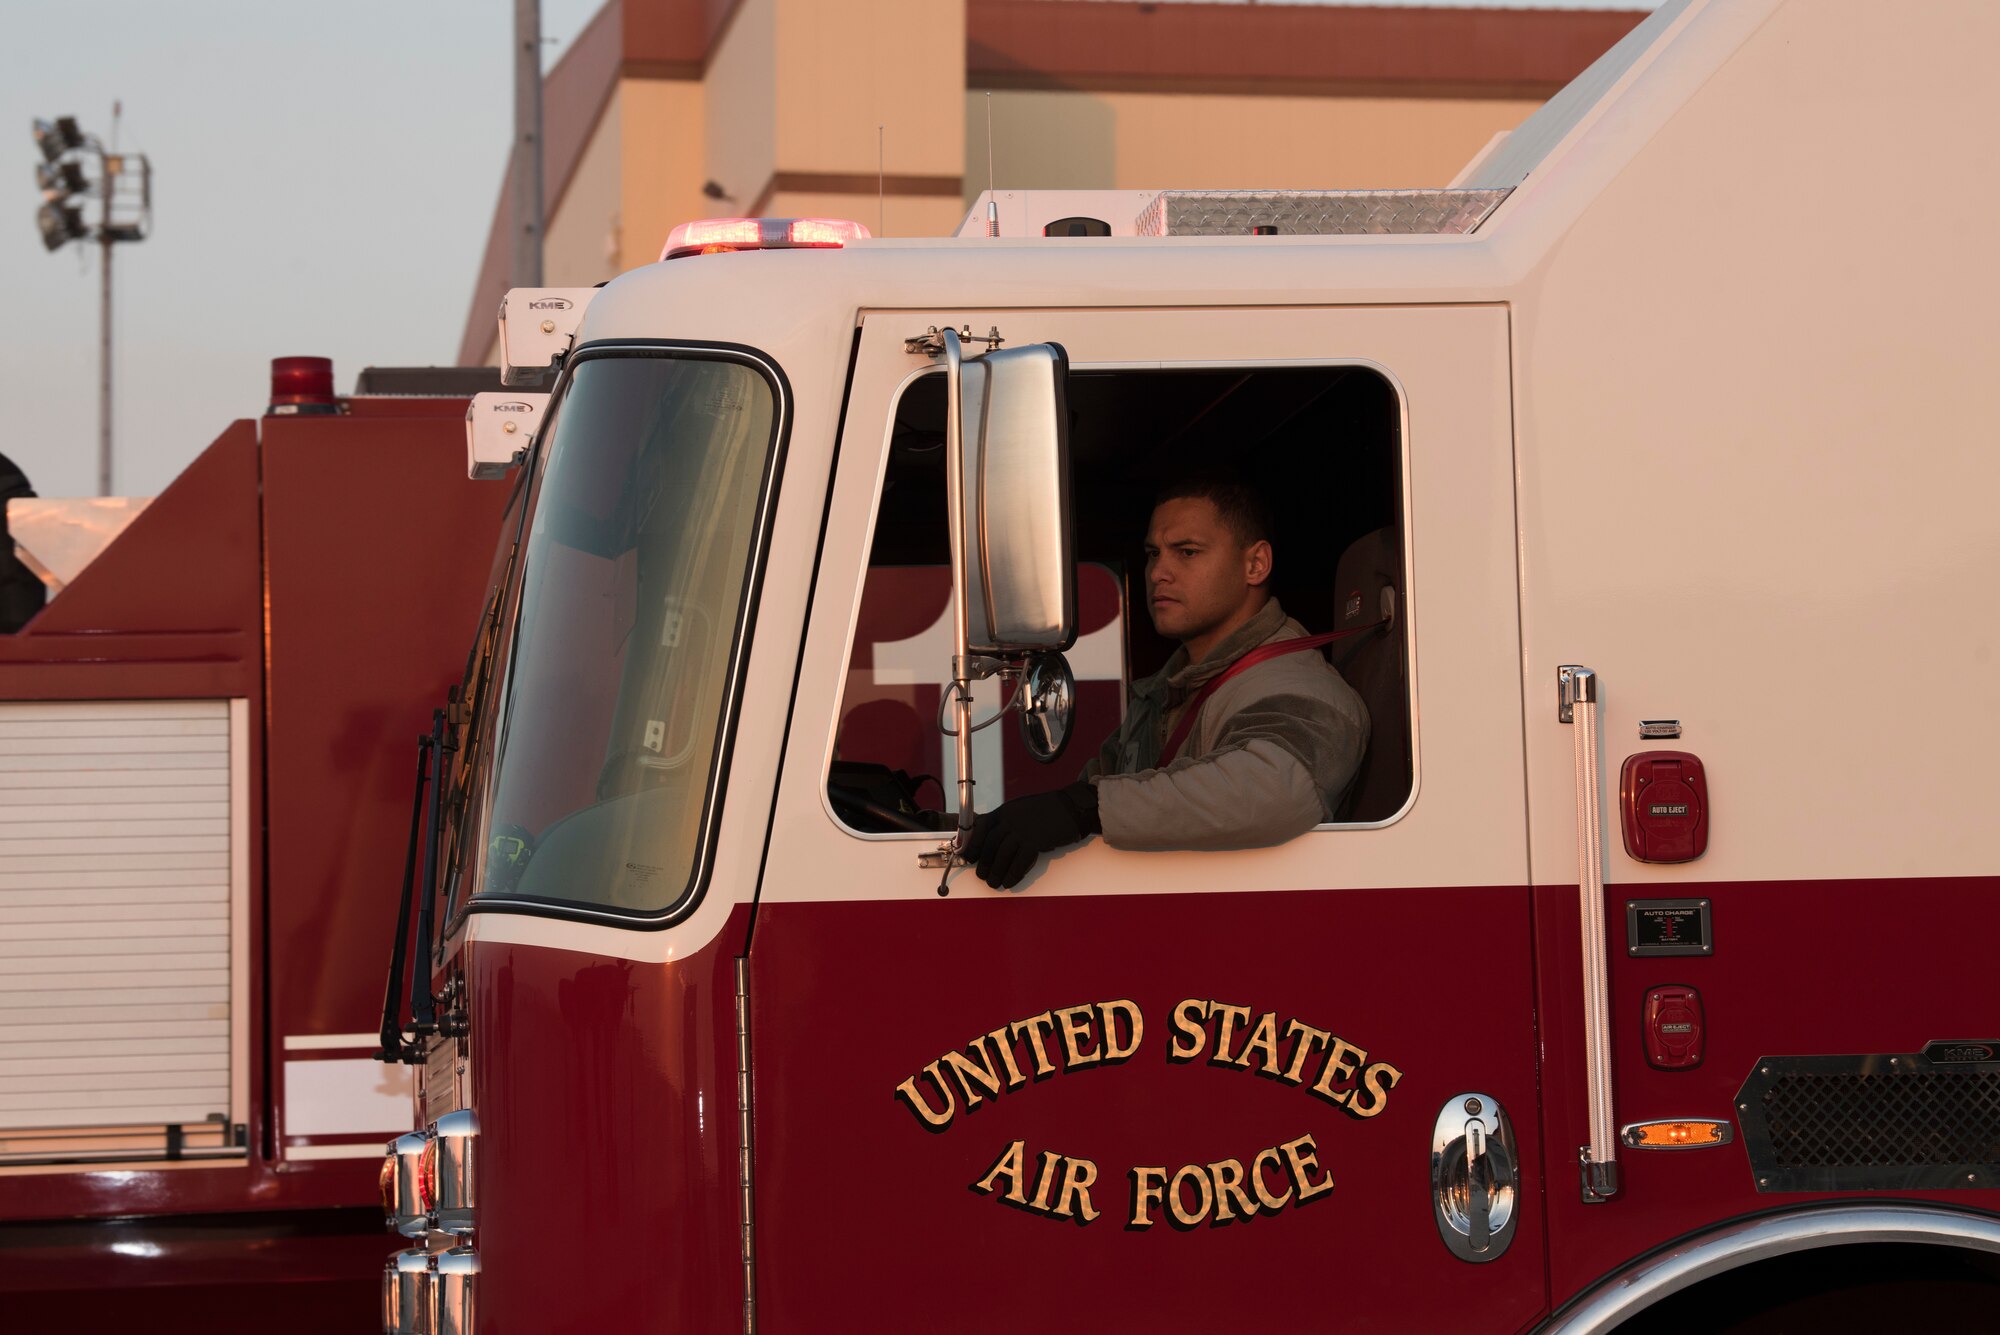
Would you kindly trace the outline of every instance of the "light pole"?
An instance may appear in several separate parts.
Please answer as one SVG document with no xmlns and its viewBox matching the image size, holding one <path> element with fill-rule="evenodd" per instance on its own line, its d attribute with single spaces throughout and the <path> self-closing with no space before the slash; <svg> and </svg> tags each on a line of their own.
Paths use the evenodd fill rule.
<svg viewBox="0 0 2000 1335">
<path fill-rule="evenodd" d="M 37 181 L 44 199 L 36 217 L 45 247 L 52 252 L 74 241 L 95 239 L 101 246 L 99 430 L 98 495 L 111 495 L 113 399 L 112 299 L 113 245 L 145 239 L 150 227 L 150 163 L 144 155 L 116 152 L 116 128 L 121 109 L 114 103 L 112 147 L 108 149 L 95 136 L 82 133 L 74 116 L 34 121 L 33 136 L 44 160 L 37 167 Z M 101 205 L 95 233 L 84 221 L 81 201 L 94 195 Z M 95 165 L 94 177 L 86 168 Z"/>
<path fill-rule="evenodd" d="M 513 216 L 513 243 L 510 270 L 512 287 L 540 287 L 543 282 L 543 236 L 544 228 L 541 45 L 539 0 L 514 0 L 515 83 L 512 210 Z"/>
</svg>

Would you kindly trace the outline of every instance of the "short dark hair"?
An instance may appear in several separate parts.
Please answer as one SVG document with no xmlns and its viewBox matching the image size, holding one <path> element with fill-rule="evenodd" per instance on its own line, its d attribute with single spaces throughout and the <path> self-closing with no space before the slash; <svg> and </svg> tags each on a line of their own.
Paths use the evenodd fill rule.
<svg viewBox="0 0 2000 1335">
<path fill-rule="evenodd" d="M 1168 482 L 1157 491 L 1153 504 L 1155 509 L 1166 502 L 1183 499 L 1205 499 L 1213 505 L 1219 517 L 1245 548 L 1259 541 L 1273 541 L 1274 527 L 1270 506 L 1261 492 L 1246 480 L 1232 474 L 1208 472 L 1184 475 Z"/>
</svg>

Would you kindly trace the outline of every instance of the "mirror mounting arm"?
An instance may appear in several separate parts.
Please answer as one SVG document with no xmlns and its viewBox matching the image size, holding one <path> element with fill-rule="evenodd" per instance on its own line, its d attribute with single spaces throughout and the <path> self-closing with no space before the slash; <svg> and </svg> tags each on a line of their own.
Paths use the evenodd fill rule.
<svg viewBox="0 0 2000 1335">
<path fill-rule="evenodd" d="M 998 676 L 1004 678 L 1017 673 L 1019 669 L 998 658 L 985 655 L 954 655 L 952 666 L 952 678 L 954 682 L 972 682 Z"/>
<path fill-rule="evenodd" d="M 933 324 L 924 334 L 905 338 L 905 349 L 909 354 L 937 357 L 945 354 L 944 334 L 952 332 L 962 345 L 977 341 L 984 342 L 988 353 L 998 350 L 1006 341 L 995 326 L 990 326 L 986 335 L 976 337 L 971 333 L 969 325 L 963 325 L 959 331 L 952 331 L 947 325 L 943 331 Z"/>
</svg>

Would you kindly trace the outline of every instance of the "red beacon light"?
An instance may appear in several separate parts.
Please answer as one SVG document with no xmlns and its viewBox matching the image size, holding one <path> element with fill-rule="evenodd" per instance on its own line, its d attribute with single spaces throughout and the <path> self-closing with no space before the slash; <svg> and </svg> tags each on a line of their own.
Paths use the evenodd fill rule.
<svg viewBox="0 0 2000 1335">
<path fill-rule="evenodd" d="M 273 358 L 271 366 L 271 384 L 268 415 L 286 415 L 337 414 L 340 410 L 334 390 L 332 360 L 324 357 L 297 356 Z"/>
<path fill-rule="evenodd" d="M 748 250 L 840 248 L 853 241 L 871 238 L 871 232 L 861 223 L 848 220 L 817 218 L 733 218 L 701 220 L 680 224 L 671 231 L 662 252 L 662 261 L 689 255 Z"/>
</svg>

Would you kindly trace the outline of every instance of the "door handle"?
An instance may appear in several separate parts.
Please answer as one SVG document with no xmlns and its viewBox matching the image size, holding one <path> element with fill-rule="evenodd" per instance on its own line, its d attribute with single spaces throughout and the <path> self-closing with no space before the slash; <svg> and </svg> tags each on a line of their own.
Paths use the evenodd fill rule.
<svg viewBox="0 0 2000 1335">
<path fill-rule="evenodd" d="M 1431 1170 L 1434 1215 L 1443 1243 L 1459 1260 L 1483 1264 L 1505 1253 L 1514 1236 L 1519 1194 L 1519 1176 L 1510 1123 L 1500 1103 L 1487 1095 L 1467 1092 L 1446 1102 L 1435 1121 L 1432 1145 Z"/>
<path fill-rule="evenodd" d="M 1467 1120 L 1463 1130 L 1466 1184 L 1466 1198 L 1469 1209 L 1469 1250 L 1475 1253 L 1485 1253 L 1491 1244 L 1491 1214 L 1493 1179 L 1483 1122 L 1475 1117 Z"/>
</svg>

